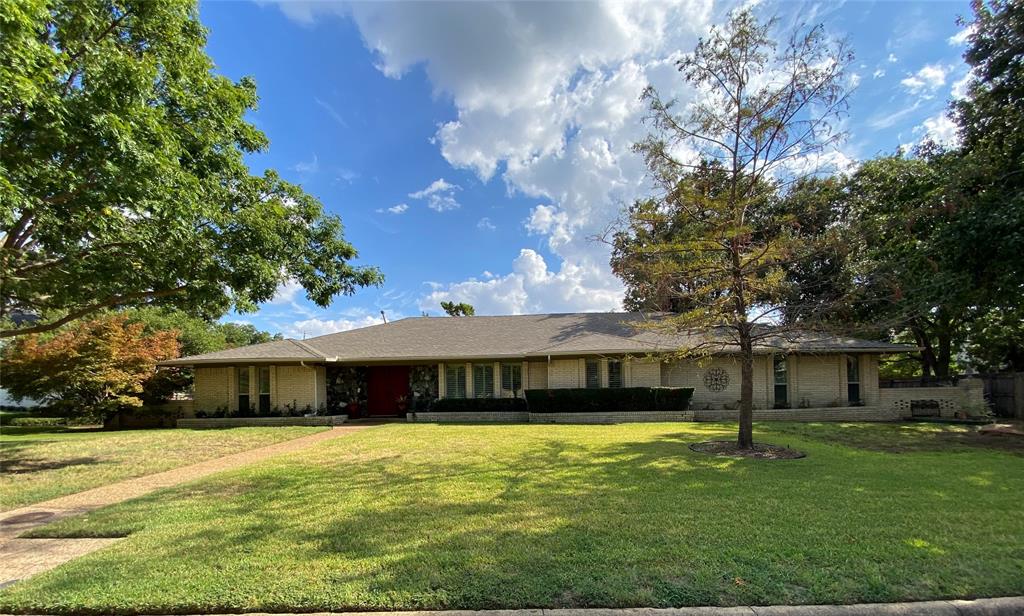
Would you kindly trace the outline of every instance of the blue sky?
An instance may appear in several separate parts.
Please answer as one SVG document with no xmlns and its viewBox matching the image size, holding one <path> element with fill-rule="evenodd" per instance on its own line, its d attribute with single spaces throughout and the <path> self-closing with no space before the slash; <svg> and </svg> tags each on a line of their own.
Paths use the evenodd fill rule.
<svg viewBox="0 0 1024 616">
<path fill-rule="evenodd" d="M 219 72 L 235 79 L 248 74 L 256 79 L 262 103 L 250 119 L 270 136 L 270 151 L 250 158 L 254 173 L 272 167 L 316 196 L 345 222 L 346 237 L 360 250 L 360 262 L 379 266 L 387 276 L 385 286 L 338 298 L 329 309 L 316 308 L 294 284 L 283 283 L 276 298 L 257 313 L 226 317 L 299 338 L 378 322 L 383 309 L 390 319 L 440 312 L 440 300 L 470 301 L 483 314 L 618 310 L 623 288 L 608 270 L 606 246 L 593 240 L 617 215 L 623 205 L 647 191 L 642 165 L 629 148 L 644 132 L 639 92 L 648 82 L 685 102 L 693 99 L 671 64 L 735 4 L 691 0 L 680 3 L 467 3 L 202 2 L 200 19 L 211 30 L 208 50 Z M 943 114 L 949 99 L 961 93 L 967 72 L 957 16 L 970 14 L 968 2 L 756 2 L 760 15 L 777 15 L 781 25 L 822 22 L 830 35 L 848 38 L 857 56 L 847 83 L 853 90 L 844 126 L 849 138 L 823 162 L 841 169 L 924 138 L 953 139 L 953 128 Z"/>
</svg>

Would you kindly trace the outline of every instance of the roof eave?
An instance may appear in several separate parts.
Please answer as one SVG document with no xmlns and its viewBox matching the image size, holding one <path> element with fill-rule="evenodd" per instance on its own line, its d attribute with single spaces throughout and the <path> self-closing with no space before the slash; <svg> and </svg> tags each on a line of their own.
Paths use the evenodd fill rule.
<svg viewBox="0 0 1024 616">
<path fill-rule="evenodd" d="M 188 367 L 202 365 L 217 365 L 258 364 L 269 363 L 267 364 L 284 363 L 307 362 L 319 362 L 328 363 L 336 360 L 336 358 L 320 357 L 310 357 L 286 357 L 252 358 L 237 357 L 233 358 L 221 358 L 195 359 L 183 358 L 158 362 L 156 366 L 167 367 Z"/>
</svg>

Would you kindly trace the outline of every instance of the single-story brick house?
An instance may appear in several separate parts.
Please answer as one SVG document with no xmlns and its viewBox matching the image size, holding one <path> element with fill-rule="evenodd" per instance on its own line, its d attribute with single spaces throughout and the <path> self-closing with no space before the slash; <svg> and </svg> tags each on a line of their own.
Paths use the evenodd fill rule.
<svg viewBox="0 0 1024 616">
<path fill-rule="evenodd" d="M 734 416 L 740 395 L 740 366 L 732 346 L 715 344 L 713 353 L 702 359 L 665 359 L 664 353 L 714 342 L 711 335 L 668 334 L 637 326 L 658 316 L 635 313 L 573 313 L 536 315 L 411 318 L 303 340 L 282 340 L 166 361 L 162 365 L 191 367 L 195 370 L 193 410 L 234 413 L 248 407 L 263 415 L 277 409 L 340 412 L 357 402 L 369 416 L 394 416 L 427 409 L 438 398 L 515 397 L 530 389 L 644 387 L 693 387 L 691 407 L 697 418 L 718 419 Z M 764 340 L 755 350 L 754 403 L 757 418 L 818 419 L 891 419 L 911 402 L 879 390 L 878 355 L 911 351 L 914 347 L 842 337 L 805 334 Z M 937 393 L 918 388 L 910 395 L 949 398 L 945 410 L 965 405 L 960 387 Z"/>
</svg>

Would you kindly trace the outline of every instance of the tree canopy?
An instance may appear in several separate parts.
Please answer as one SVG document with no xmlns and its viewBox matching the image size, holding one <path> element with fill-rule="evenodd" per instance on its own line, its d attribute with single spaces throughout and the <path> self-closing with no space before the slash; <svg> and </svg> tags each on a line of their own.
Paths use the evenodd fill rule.
<svg viewBox="0 0 1024 616">
<path fill-rule="evenodd" d="M 965 364 L 984 370 L 1019 367 L 1024 351 L 1024 330 L 1019 321 L 1024 289 L 1024 73 L 1024 10 L 1018 2 L 975 2 L 966 61 L 973 69 L 967 97 L 951 104 L 952 115 L 960 128 L 961 143 L 944 147 L 926 142 L 912 149 L 866 161 L 850 176 L 815 180 L 793 188 L 779 206 L 801 220 L 802 234 L 808 230 L 807 221 L 817 221 L 807 205 L 824 216 L 813 225 L 831 231 L 834 237 L 820 254 L 828 258 L 804 263 L 789 275 L 796 283 L 783 308 L 786 319 L 794 322 L 825 306 L 837 321 L 920 347 L 916 375 L 946 377 Z"/>
<path fill-rule="evenodd" d="M 468 316 L 475 316 L 475 310 L 473 306 L 467 303 L 457 303 L 450 301 L 442 301 L 440 305 L 447 315 L 455 317 Z"/>
<path fill-rule="evenodd" d="M 227 323 L 211 322 L 171 308 L 149 306 L 124 310 L 117 313 L 126 317 L 130 323 L 143 323 L 145 334 L 163 331 L 176 331 L 180 345 L 180 355 L 187 356 L 211 352 L 236 347 L 282 339 L 281 334 L 273 334 L 257 329 L 253 324 Z"/>
<path fill-rule="evenodd" d="M 313 303 L 325 307 L 335 297 L 383 280 L 377 268 L 353 265 L 358 251 L 344 239 L 340 218 L 325 213 L 320 201 L 271 171 L 252 176 L 243 156 L 267 149 L 268 138 L 244 118 L 258 103 L 255 83 L 247 77 L 235 82 L 215 74 L 194 0 L 27 0 L 4 5 L 0 43 L 0 312 L 0 337 L 46 331 L 105 308 L 154 304 L 175 307 L 205 318 L 217 318 L 232 308 L 243 313 L 272 298 L 281 282 L 297 280 Z M 32 315 L 30 323 L 16 317 Z"/>
</svg>

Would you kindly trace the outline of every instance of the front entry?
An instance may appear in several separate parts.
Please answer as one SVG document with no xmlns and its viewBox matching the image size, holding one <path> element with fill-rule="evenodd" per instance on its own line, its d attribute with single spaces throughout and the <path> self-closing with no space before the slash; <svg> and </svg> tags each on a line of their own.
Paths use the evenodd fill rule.
<svg viewBox="0 0 1024 616">
<path fill-rule="evenodd" d="M 409 394 L 410 370 L 409 366 L 379 366 L 369 368 L 367 377 L 368 411 L 369 416 L 390 416 L 401 415 L 406 411 L 399 409 L 399 398 L 408 398 Z"/>
</svg>

